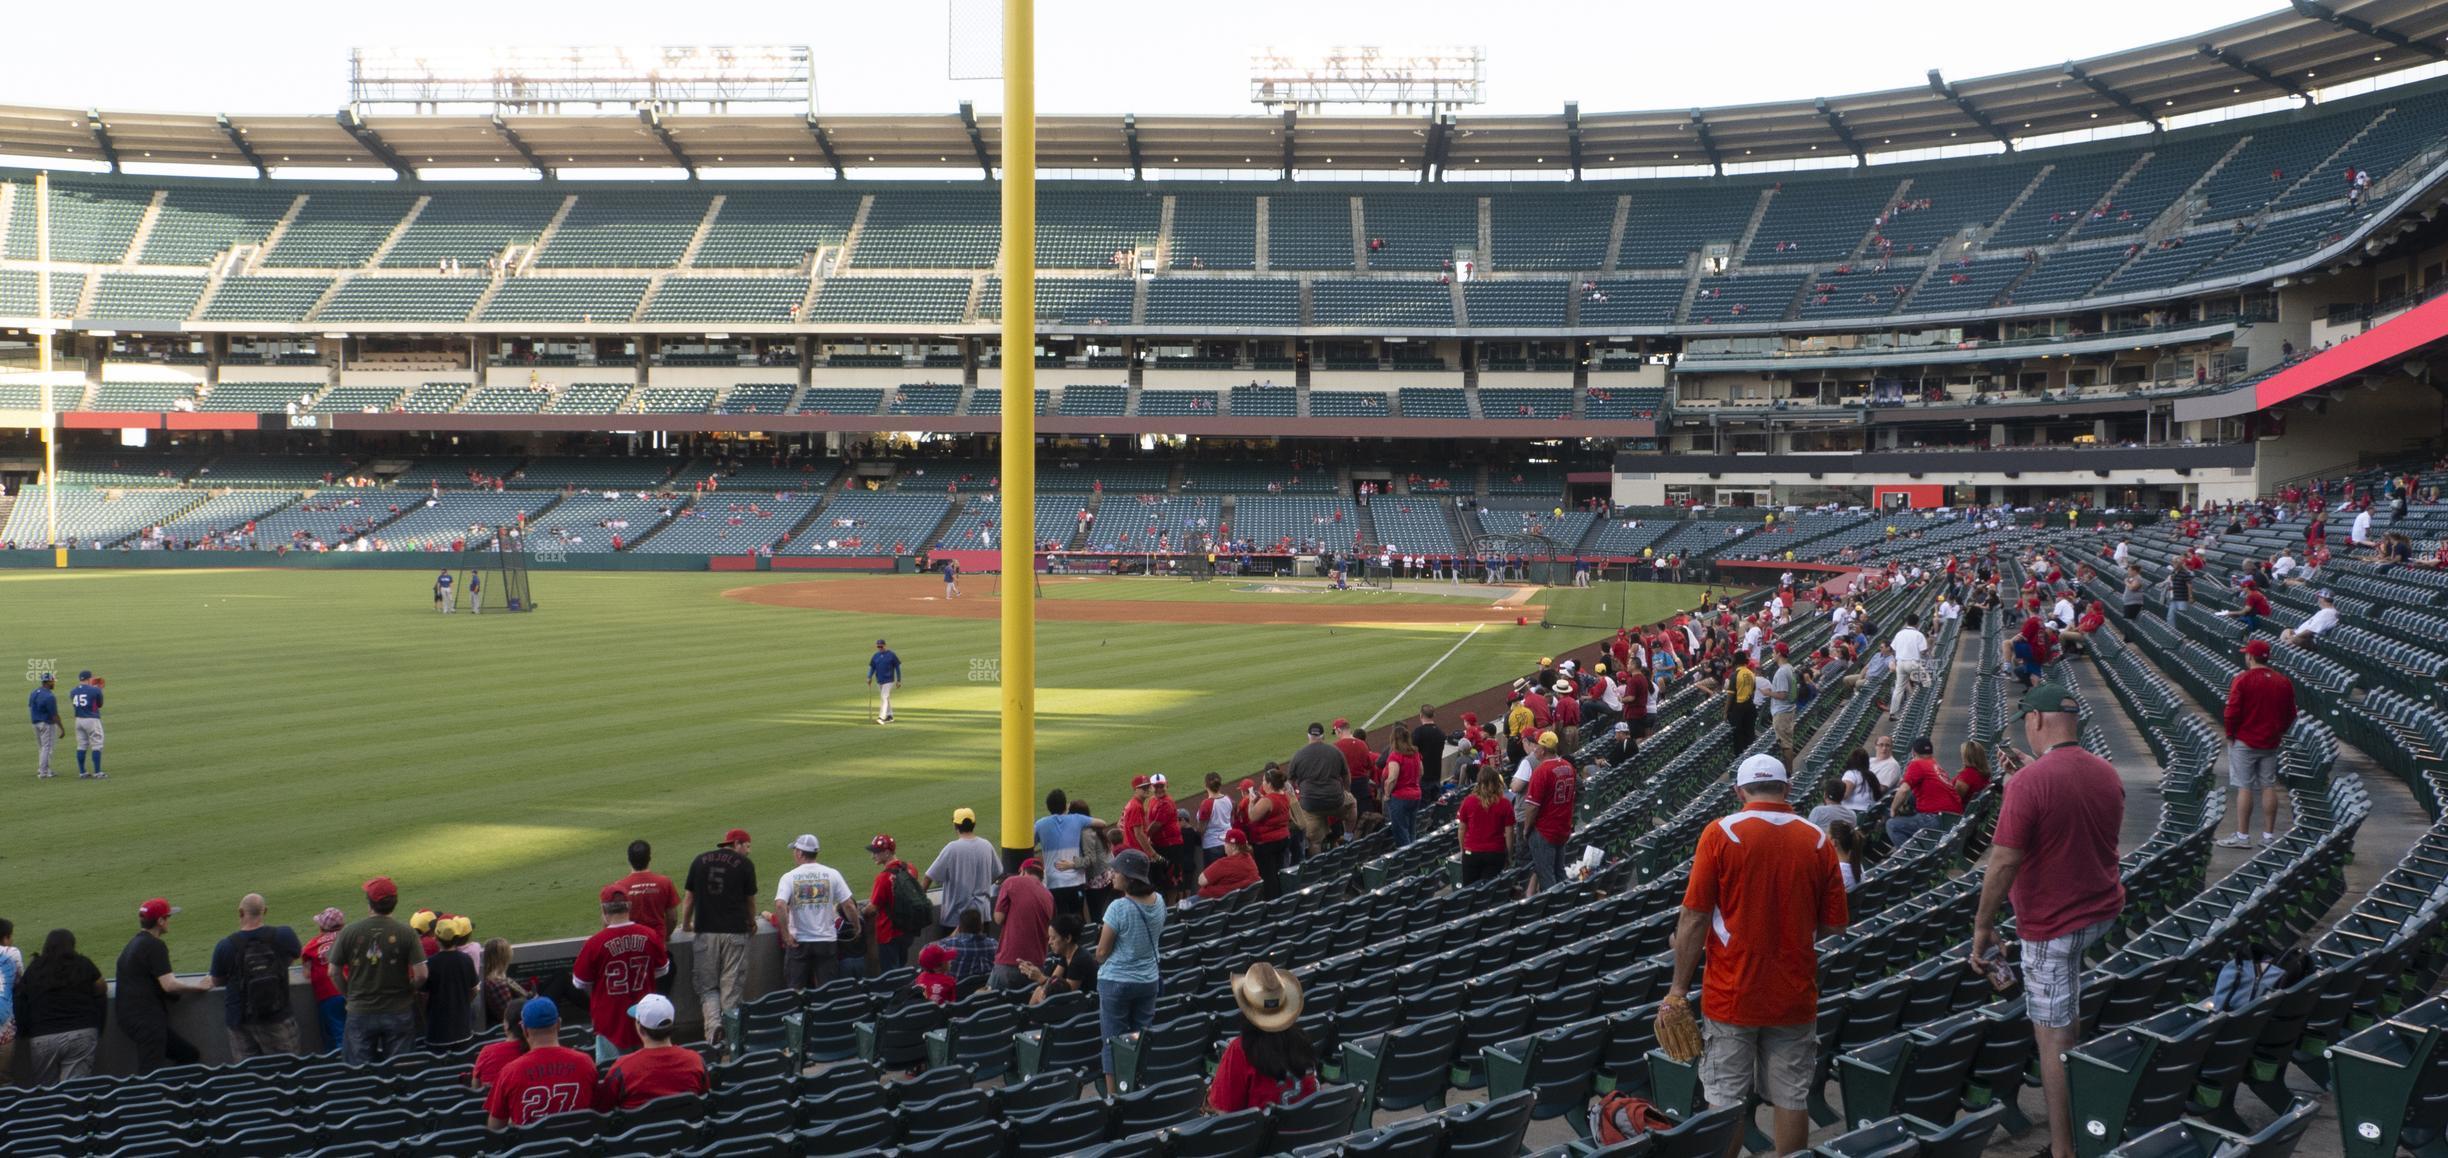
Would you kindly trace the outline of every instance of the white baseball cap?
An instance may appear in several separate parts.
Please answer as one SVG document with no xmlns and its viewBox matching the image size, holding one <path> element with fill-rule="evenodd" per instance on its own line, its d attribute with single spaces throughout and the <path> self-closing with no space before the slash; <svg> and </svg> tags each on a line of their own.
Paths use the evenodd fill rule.
<svg viewBox="0 0 2448 1158">
<path fill-rule="evenodd" d="M 818 839 L 813 833 L 800 835 L 792 842 L 791 847 L 800 852 L 813 854 L 819 852 L 820 846 Z"/>
<path fill-rule="evenodd" d="M 629 1015 L 644 1029 L 663 1030 L 671 1027 L 675 1017 L 674 1007 L 669 998 L 659 994 L 649 993 L 630 1008 Z"/>
<path fill-rule="evenodd" d="M 1763 783 L 1786 783 L 1789 779 L 1788 772 L 1783 763 L 1774 756 L 1763 752 L 1747 757 L 1738 768 L 1735 779 L 1737 787 Z"/>
</svg>

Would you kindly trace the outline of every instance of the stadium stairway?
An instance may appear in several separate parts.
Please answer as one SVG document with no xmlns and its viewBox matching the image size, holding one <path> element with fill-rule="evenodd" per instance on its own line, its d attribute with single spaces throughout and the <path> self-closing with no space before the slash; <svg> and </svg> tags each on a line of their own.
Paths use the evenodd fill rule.
<svg viewBox="0 0 2448 1158">
<path fill-rule="evenodd" d="M 915 553 L 923 553 L 933 548 L 957 521 L 966 504 L 973 499 L 956 495 L 951 501 L 936 525 L 913 546 Z"/>
</svg>

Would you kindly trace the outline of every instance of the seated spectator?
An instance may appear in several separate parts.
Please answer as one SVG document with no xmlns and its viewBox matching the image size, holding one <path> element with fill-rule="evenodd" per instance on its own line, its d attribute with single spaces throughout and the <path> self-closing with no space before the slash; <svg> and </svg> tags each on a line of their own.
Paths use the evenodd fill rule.
<svg viewBox="0 0 2448 1158">
<path fill-rule="evenodd" d="M 635 1052 L 622 1056 L 603 1072 L 596 1084 L 594 1106 L 599 1111 L 634 1109 L 660 1097 L 678 1094 L 704 1095 L 710 1089 L 704 1059 L 692 1050 L 675 1046 L 672 1040 L 675 1010 L 670 998 L 649 992 L 628 1013 L 638 1028 L 642 1046 Z"/>
<path fill-rule="evenodd" d="M 1865 868 L 1867 840 L 1851 820 L 1838 819 L 1831 822 L 1827 830 L 1831 842 L 1837 849 L 1839 866 L 1844 888 L 1849 893 L 1860 885 Z"/>
<path fill-rule="evenodd" d="M 2310 646 L 2321 635 L 2339 624 L 2340 615 L 2335 606 L 2333 591 L 2322 589 L 2319 593 L 2320 608 L 2300 622 L 2297 627 L 2283 631 L 2280 638 L 2280 643 L 2301 646 Z"/>
<path fill-rule="evenodd" d="M 1206 1108 L 1218 1114 L 1293 1102 L 1317 1090 L 1319 1062 L 1316 1051 L 1298 1022 L 1303 1006 L 1301 987 L 1297 977 L 1261 960 L 1232 980 L 1232 991 L 1242 1019 L 1241 1033 L 1228 1044 L 1217 1063 Z"/>
<path fill-rule="evenodd" d="M 1071 992 L 1094 992 L 1097 966 L 1092 947 L 1081 944 L 1085 923 L 1078 914 L 1062 912 L 1053 919 L 1049 932 L 1049 958 L 1043 966 L 1022 963 L 1021 971 L 1032 987 L 1029 1004 L 1040 1004 L 1049 997 Z"/>
<path fill-rule="evenodd" d="M 1945 827 L 1962 814 L 1963 804 L 1951 780 L 1941 773 L 1934 758 L 1934 746 L 1926 736 L 1913 742 L 1913 760 L 1905 768 L 1902 791 L 1897 794 L 1897 808 L 1902 809 L 1908 801 L 1912 809 L 1910 813 L 1892 816 L 1886 824 L 1890 843 L 1902 845 L 1915 833 L 1924 829 Z"/>
<path fill-rule="evenodd" d="M 478 1052 L 469 1074 L 469 1087 L 479 1091 L 489 1090 L 495 1083 L 506 1065 L 527 1053 L 527 1041 L 522 1015 L 525 1002 L 510 1008 L 508 1015 L 499 1022 L 505 1039 L 489 1043 Z"/>
<path fill-rule="evenodd" d="M 1827 832 L 1833 832 L 1833 826 L 1840 823 L 1851 824 L 1857 819 L 1855 812 L 1843 803 L 1846 792 L 1846 782 L 1841 779 L 1828 779 L 1824 785 L 1824 800 L 1812 808 L 1808 816 L 1809 822 Z"/>
<path fill-rule="evenodd" d="M 487 1129 L 498 1133 L 512 1126 L 525 1127 L 552 1115 L 585 1110 L 591 1107 L 598 1076 L 591 1056 L 558 1043 L 561 1014 L 551 998 L 535 997 L 523 1007 L 520 1021 L 525 1031 L 527 1051 L 504 1066 L 486 1098 Z"/>
<path fill-rule="evenodd" d="M 954 951 L 940 942 L 926 944 L 919 952 L 917 965 L 918 971 L 914 984 L 920 994 L 937 1005 L 949 1005 L 958 998 L 958 981 L 949 972 L 955 956 Z"/>
<path fill-rule="evenodd" d="M 1197 879 L 1197 901 L 1216 901 L 1242 888 L 1258 883 L 1259 878 L 1256 864 L 1251 854 L 1250 839 L 1245 830 L 1236 827 L 1227 831 L 1223 839 L 1224 854 L 1200 873 Z M 1184 908 L 1193 902 L 1185 900 Z"/>
<path fill-rule="evenodd" d="M 983 918 L 976 908 L 965 908 L 959 915 L 955 933 L 936 942 L 952 953 L 946 971 L 957 981 L 991 973 L 996 947 L 994 939 L 983 934 Z"/>
</svg>

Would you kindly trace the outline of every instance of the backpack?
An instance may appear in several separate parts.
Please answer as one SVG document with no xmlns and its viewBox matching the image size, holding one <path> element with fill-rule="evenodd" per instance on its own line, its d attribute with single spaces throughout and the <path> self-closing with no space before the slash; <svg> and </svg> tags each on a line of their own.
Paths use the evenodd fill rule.
<svg viewBox="0 0 2448 1158">
<path fill-rule="evenodd" d="M 1671 1129 L 1677 1124 L 1646 1099 L 1620 1092 L 1611 1092 L 1600 1097 L 1590 1108 L 1588 1137 L 1602 1146 L 1623 1142 L 1644 1133 Z"/>
<path fill-rule="evenodd" d="M 907 937 L 934 924 L 934 906 L 905 863 L 896 862 L 890 871 L 891 895 L 889 908 L 891 921 L 897 934 Z"/>
<path fill-rule="evenodd" d="M 234 986 L 239 992 L 243 1021 L 247 1023 L 263 1023 L 284 1020 L 291 1016 L 289 991 L 288 964 L 271 935 L 242 937 L 237 944 Z"/>
</svg>

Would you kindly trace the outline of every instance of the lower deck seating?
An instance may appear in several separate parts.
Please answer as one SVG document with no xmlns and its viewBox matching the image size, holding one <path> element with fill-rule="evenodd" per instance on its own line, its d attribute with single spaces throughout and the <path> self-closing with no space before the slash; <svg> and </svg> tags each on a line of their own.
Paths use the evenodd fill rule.
<svg viewBox="0 0 2448 1158">
<path fill-rule="evenodd" d="M 832 498 L 812 525 L 786 548 L 788 555 L 883 556 L 915 553 L 925 545 L 948 510 L 951 499 L 939 494 L 847 491 Z"/>
<path fill-rule="evenodd" d="M 1386 394 L 1380 391 L 1351 389 L 1313 390 L 1309 396 L 1310 416 L 1321 418 L 1370 418 L 1387 417 L 1392 413 Z"/>
</svg>

